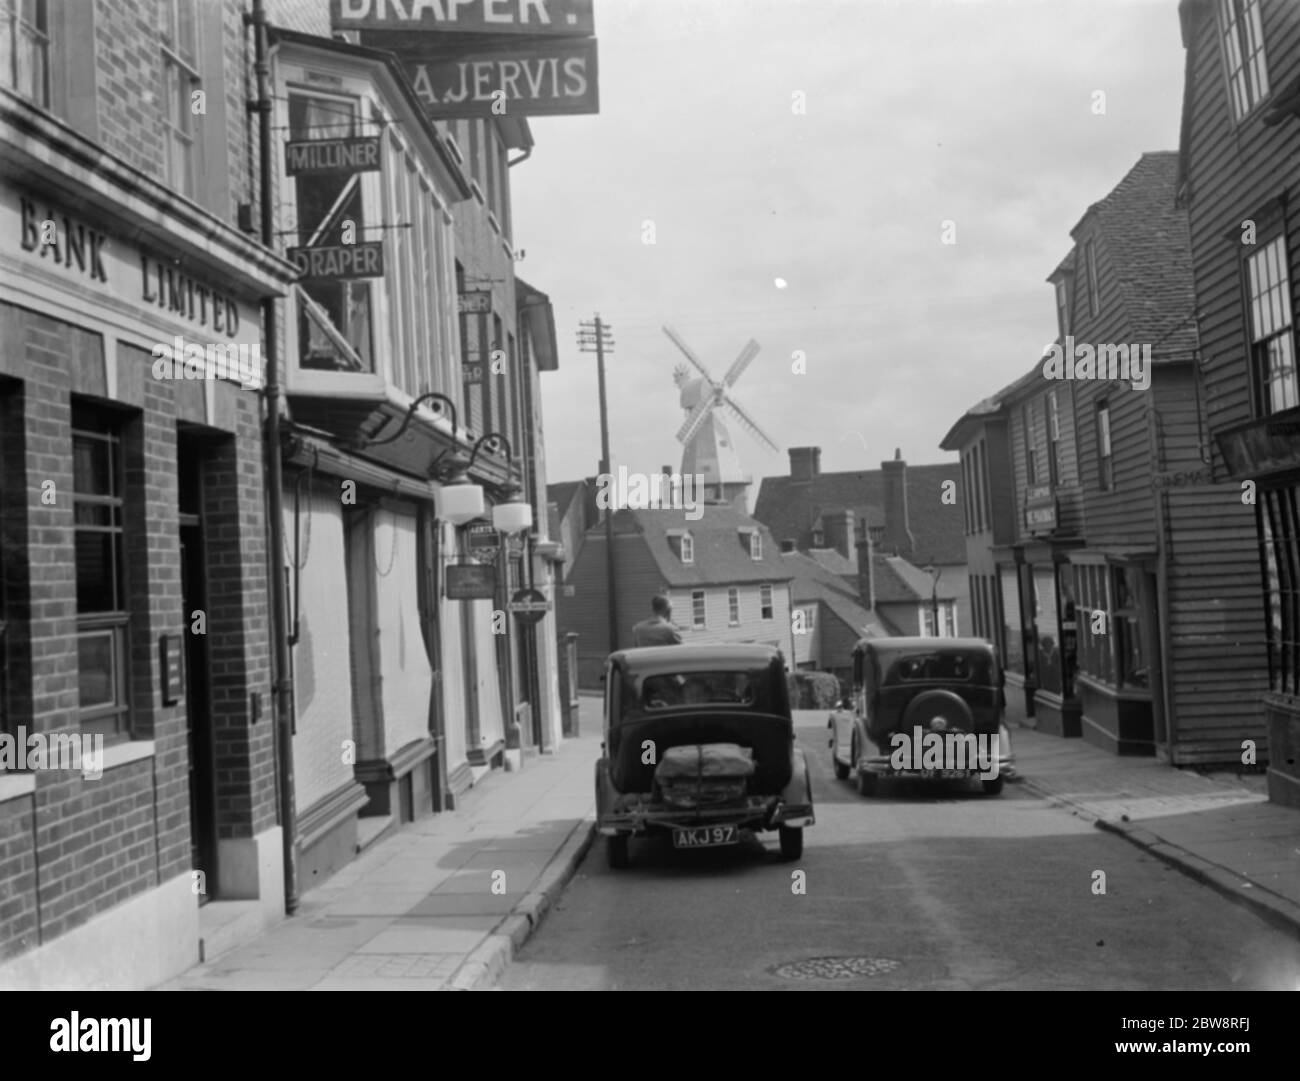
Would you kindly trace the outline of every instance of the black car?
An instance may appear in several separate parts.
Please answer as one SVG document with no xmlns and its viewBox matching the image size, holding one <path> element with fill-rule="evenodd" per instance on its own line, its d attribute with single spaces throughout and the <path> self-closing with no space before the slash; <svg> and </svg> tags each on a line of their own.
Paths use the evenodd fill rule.
<svg viewBox="0 0 1300 1081">
<path fill-rule="evenodd" d="M 777 830 L 783 859 L 796 859 L 802 854 L 803 828 L 814 823 L 811 787 L 804 755 L 795 745 L 783 654 L 776 648 L 758 645 L 707 646 L 674 645 L 623 650 L 610 655 L 605 669 L 604 756 L 595 764 L 598 830 L 605 838 L 610 867 L 627 867 L 630 838 L 655 834 L 670 836 L 677 848 L 714 847 L 739 843 L 741 830 Z"/>
<path fill-rule="evenodd" d="M 942 779 L 979 778 L 986 794 L 1000 794 L 1005 779 L 1016 775 L 1009 732 L 1003 720 L 1005 704 L 1003 673 L 993 645 L 984 639 L 900 637 L 862 639 L 853 650 L 853 689 L 851 698 L 841 702 L 828 721 L 830 747 L 836 776 L 843 781 L 856 769 L 858 791 L 866 796 L 874 792 L 878 778 L 896 776 Z"/>
</svg>

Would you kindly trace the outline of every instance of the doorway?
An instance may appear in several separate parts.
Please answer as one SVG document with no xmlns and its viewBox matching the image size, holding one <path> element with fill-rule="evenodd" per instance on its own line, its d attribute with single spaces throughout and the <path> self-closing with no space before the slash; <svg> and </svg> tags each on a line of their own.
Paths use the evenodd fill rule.
<svg viewBox="0 0 1300 1081">
<path fill-rule="evenodd" d="M 217 888 L 216 795 L 210 691 L 208 634 L 195 632 L 197 613 L 202 613 L 202 631 L 206 633 L 211 615 L 208 605 L 206 551 L 202 521 L 202 444 L 178 434 L 180 565 L 185 668 L 185 711 L 187 720 L 192 869 L 203 873 L 203 890 L 198 894 L 200 906 L 211 900 Z"/>
</svg>

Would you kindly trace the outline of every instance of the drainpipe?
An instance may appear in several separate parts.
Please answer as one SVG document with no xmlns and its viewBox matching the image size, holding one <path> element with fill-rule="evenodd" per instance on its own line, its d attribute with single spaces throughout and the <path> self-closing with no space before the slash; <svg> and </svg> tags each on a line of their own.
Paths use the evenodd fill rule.
<svg viewBox="0 0 1300 1081">
<path fill-rule="evenodd" d="M 283 843 L 285 914 L 294 915 L 298 906 L 295 800 L 293 752 L 293 681 L 288 639 L 286 589 L 282 563 L 284 550 L 283 497 L 280 423 L 282 392 L 279 369 L 276 302 L 269 297 L 262 302 L 266 342 L 266 399 L 268 411 L 265 430 L 272 604 L 272 638 L 274 654 L 277 741 L 279 778 L 279 806 Z M 255 70 L 257 82 L 257 100 L 252 109 L 259 114 L 259 178 L 262 244 L 271 251 L 275 249 L 274 210 L 272 195 L 272 96 L 269 82 L 268 29 L 265 0 L 253 0 L 251 20 L 255 36 Z"/>
<path fill-rule="evenodd" d="M 1173 713 L 1172 660 L 1172 629 L 1170 623 L 1169 584 L 1169 544 L 1168 525 L 1170 492 L 1162 487 L 1155 492 L 1154 511 L 1157 545 L 1156 603 L 1158 632 L 1154 653 L 1160 664 L 1159 687 L 1153 689 L 1153 709 L 1157 728 L 1154 741 L 1158 747 L 1163 742 L 1168 764 L 1175 763 L 1173 729 L 1176 723 Z M 1159 428 L 1160 421 L 1152 395 L 1148 394 L 1146 404 L 1149 445 L 1149 459 L 1152 463 L 1152 473 L 1163 471 L 1165 465 L 1163 432 Z"/>
</svg>

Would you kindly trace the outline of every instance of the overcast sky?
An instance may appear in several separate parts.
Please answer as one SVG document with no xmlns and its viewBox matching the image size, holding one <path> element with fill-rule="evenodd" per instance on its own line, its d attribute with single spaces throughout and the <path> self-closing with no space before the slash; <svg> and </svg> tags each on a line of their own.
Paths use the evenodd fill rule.
<svg viewBox="0 0 1300 1081">
<path fill-rule="evenodd" d="M 911 464 L 952 460 L 937 444 L 965 409 L 1030 369 L 1055 335 L 1054 298 L 1045 279 L 1070 248 L 1070 231 L 1090 204 L 1105 196 L 1145 151 L 1177 150 L 1184 60 L 1175 0 L 888 0 L 596 0 L 600 115 L 532 119 L 535 153 L 512 172 L 516 245 L 527 251 L 517 273 L 553 298 L 561 369 L 542 376 L 549 481 L 595 474 L 601 447 L 595 357 L 577 351 L 577 324 L 597 312 L 614 328 L 615 352 L 607 359 L 612 463 L 648 473 L 681 462 L 679 393 L 671 374 L 682 358 L 660 327 L 673 326 L 719 379 L 751 336 L 762 349 L 736 386 L 735 398 L 782 449 L 774 455 L 732 425 L 743 466 L 756 477 L 788 473 L 788 447 L 820 445 L 823 471 L 876 467 L 898 447 Z M 791 373 L 795 350 L 806 354 L 807 374 Z M 955 222 L 956 244 L 941 243 L 943 222 Z M 1104 115 L 1094 113 L 1095 91 L 1104 91 Z M 654 223 L 654 244 L 642 243 L 646 221 Z"/>
</svg>

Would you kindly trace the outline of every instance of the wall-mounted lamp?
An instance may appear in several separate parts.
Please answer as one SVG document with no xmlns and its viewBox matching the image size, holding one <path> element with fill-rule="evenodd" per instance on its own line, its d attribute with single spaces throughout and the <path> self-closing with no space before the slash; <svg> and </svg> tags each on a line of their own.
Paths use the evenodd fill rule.
<svg viewBox="0 0 1300 1081">
<path fill-rule="evenodd" d="M 531 505 L 521 499 L 522 489 L 517 485 L 511 485 L 506 492 L 506 500 L 495 505 L 492 511 L 493 524 L 496 529 L 505 534 L 521 533 L 531 528 L 533 522 Z"/>
<path fill-rule="evenodd" d="M 443 473 L 448 479 L 435 492 L 436 515 L 458 527 L 485 515 L 484 492 L 482 486 L 472 482 L 468 475 L 468 462 L 458 457 L 452 457 L 443 468 Z"/>
<path fill-rule="evenodd" d="M 366 449 L 395 442 L 406 432 L 418 408 L 423 404 L 432 402 L 431 410 L 438 416 L 449 415 L 453 441 L 456 437 L 457 423 L 457 412 L 453 401 L 442 393 L 430 392 L 418 397 L 411 403 L 397 431 L 391 436 L 381 439 L 358 438 L 352 442 L 352 449 Z"/>
</svg>

